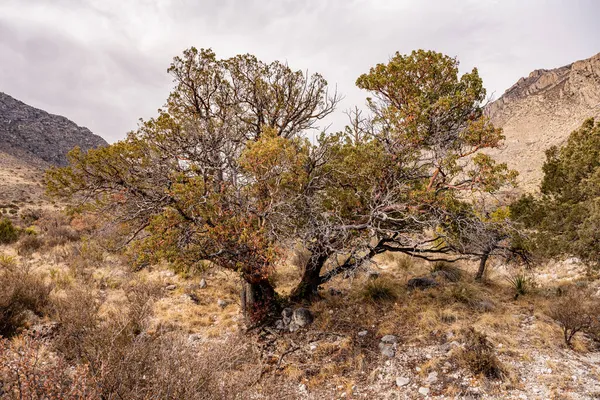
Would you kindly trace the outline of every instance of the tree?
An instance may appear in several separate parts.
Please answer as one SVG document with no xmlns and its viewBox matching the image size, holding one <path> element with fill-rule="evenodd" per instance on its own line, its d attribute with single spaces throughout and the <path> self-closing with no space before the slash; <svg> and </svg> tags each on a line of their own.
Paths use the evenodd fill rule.
<svg viewBox="0 0 600 400">
<path fill-rule="evenodd" d="M 493 256 L 498 256 L 508 260 L 517 260 L 530 263 L 530 251 L 526 244 L 527 237 L 519 225 L 511 219 L 509 207 L 495 202 L 490 207 L 483 204 L 475 206 L 467 204 L 462 204 L 462 211 L 455 211 L 452 216 L 441 223 L 438 232 L 438 237 L 443 240 L 459 254 L 471 254 L 479 257 L 479 266 L 474 280 L 481 281 L 484 276 L 488 259 Z"/>
<path fill-rule="evenodd" d="M 502 131 L 492 125 L 482 112 L 485 90 L 476 69 L 459 77 L 457 60 L 436 52 L 419 50 L 407 55 L 396 54 L 387 64 L 379 64 L 358 78 L 357 86 L 370 92 L 367 102 L 371 115 L 364 118 L 360 112 L 354 113 L 351 126 L 329 143 L 329 151 L 322 152 L 330 159 L 323 165 L 323 189 L 312 197 L 320 200 L 311 202 L 310 213 L 314 216 L 303 235 L 305 246 L 312 252 L 301 282 L 292 295 L 297 298 L 310 297 L 316 293 L 318 286 L 340 273 L 354 269 L 383 251 L 401 252 L 430 260 L 437 260 L 465 249 L 453 246 L 434 233 L 444 224 L 472 205 L 461 198 L 483 192 L 491 193 L 514 181 L 517 172 L 508 170 L 505 164 L 498 164 L 481 150 L 499 146 L 503 139 Z M 345 261 L 335 264 L 340 254 L 345 255 Z M 333 265 L 327 272 L 322 271 L 328 262 Z M 470 228 L 480 223 L 470 219 Z"/>
<path fill-rule="evenodd" d="M 291 190 L 295 190 L 307 143 L 300 135 L 334 110 L 339 98 L 336 93 L 329 95 L 326 81 L 318 74 L 308 76 L 278 62 L 267 64 L 250 55 L 243 55 L 220 61 L 212 51 L 192 48 L 175 58 L 168 71 L 174 78 L 175 86 L 158 117 L 142 122 L 138 130 L 130 133 L 126 139 L 107 147 L 84 153 L 77 149 L 69 154 L 69 167 L 51 169 L 47 174 L 48 189 L 52 194 L 76 199 L 87 208 L 110 217 L 130 233 L 128 241 L 134 247 L 139 264 L 163 258 L 176 265 L 192 265 L 208 260 L 239 273 L 245 283 L 241 299 L 245 314 L 251 322 L 260 321 L 277 307 L 275 292 L 268 278 L 281 251 L 278 240 L 287 225 L 278 226 L 287 203 L 280 200 L 292 197 Z"/>
<path fill-rule="evenodd" d="M 525 195 L 510 207 L 515 219 L 534 232 L 533 243 L 540 254 L 551 257 L 567 254 L 574 255 L 593 265 L 600 265 L 600 123 L 595 123 L 593 119 L 587 119 L 578 130 L 571 133 L 566 144 L 561 148 L 554 146 L 546 151 L 546 160 L 543 167 L 544 176 L 541 185 L 541 192 L 540 196 Z"/>
</svg>

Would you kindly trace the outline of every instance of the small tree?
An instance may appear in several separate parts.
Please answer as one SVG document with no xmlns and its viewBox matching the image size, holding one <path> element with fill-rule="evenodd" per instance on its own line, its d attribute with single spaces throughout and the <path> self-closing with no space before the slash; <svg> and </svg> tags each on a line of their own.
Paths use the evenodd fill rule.
<svg viewBox="0 0 600 400">
<path fill-rule="evenodd" d="M 598 310 L 591 301 L 588 295 L 583 295 L 580 293 L 568 293 L 568 294 L 556 300 L 556 302 L 550 306 L 549 312 L 549 316 L 555 320 L 562 328 L 565 344 L 570 347 L 572 346 L 572 339 L 578 332 L 585 331 L 593 327 Z"/>
</svg>

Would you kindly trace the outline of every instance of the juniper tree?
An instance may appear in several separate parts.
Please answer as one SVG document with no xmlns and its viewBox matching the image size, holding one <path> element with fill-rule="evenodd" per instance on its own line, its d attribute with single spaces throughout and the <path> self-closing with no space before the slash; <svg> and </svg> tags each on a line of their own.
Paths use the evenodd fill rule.
<svg viewBox="0 0 600 400">
<path fill-rule="evenodd" d="M 543 166 L 544 176 L 541 185 L 541 192 L 540 196 L 526 195 L 510 207 L 515 219 L 534 231 L 533 242 L 540 254 L 551 257 L 567 254 L 574 255 L 593 265 L 600 265 L 600 123 L 595 123 L 593 119 L 587 119 L 578 130 L 571 133 L 565 145 L 561 148 L 554 146 L 546 151 L 546 160 Z"/>
</svg>

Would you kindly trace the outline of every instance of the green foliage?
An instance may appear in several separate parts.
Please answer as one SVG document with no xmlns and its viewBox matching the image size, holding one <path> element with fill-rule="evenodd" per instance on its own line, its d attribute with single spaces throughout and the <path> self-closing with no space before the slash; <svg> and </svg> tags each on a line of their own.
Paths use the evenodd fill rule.
<svg viewBox="0 0 600 400">
<path fill-rule="evenodd" d="M 533 281 L 531 277 L 521 272 L 520 273 L 516 273 L 505 278 L 512 288 L 515 294 L 514 297 L 515 299 L 530 292 L 535 286 L 535 282 Z"/>
<path fill-rule="evenodd" d="M 9 244 L 15 242 L 18 238 L 19 234 L 18 230 L 12 223 L 9 219 L 3 218 L 5 219 L 0 220 L 0 244 Z"/>
<path fill-rule="evenodd" d="M 511 212 L 515 219 L 534 231 L 533 243 L 541 255 L 551 257 L 567 254 L 575 255 L 594 265 L 600 265 L 600 123 L 594 123 L 594 119 L 589 119 L 577 130 L 571 133 L 565 146 L 561 148 L 553 147 L 546 152 L 546 161 L 543 167 L 544 177 L 541 186 L 542 196 L 525 195 L 511 206 Z"/>
</svg>

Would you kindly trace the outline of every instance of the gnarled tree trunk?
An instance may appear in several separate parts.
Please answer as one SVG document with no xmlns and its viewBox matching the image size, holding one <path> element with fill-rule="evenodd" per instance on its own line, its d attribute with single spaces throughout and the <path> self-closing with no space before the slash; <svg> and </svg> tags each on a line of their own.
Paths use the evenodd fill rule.
<svg viewBox="0 0 600 400">
<path fill-rule="evenodd" d="M 241 306 L 242 312 L 248 326 L 259 324 L 278 314 L 280 308 L 276 293 L 272 285 L 267 279 L 255 280 L 248 280 L 244 279 L 242 282 L 241 299 Z"/>
<path fill-rule="evenodd" d="M 327 253 L 321 253 L 313 252 L 304 269 L 302 278 L 300 282 L 292 292 L 289 298 L 293 301 L 311 300 L 318 296 L 318 288 L 323 283 L 321 277 L 321 272 L 325 263 L 331 254 Z"/>
</svg>

